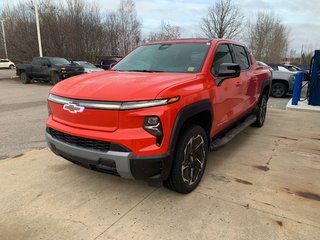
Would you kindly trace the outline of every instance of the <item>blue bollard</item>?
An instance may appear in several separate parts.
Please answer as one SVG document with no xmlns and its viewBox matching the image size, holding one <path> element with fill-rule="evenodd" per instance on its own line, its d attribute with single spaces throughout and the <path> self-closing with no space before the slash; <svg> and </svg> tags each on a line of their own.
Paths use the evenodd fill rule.
<svg viewBox="0 0 320 240">
<path fill-rule="evenodd" d="M 303 78 L 304 74 L 302 71 L 300 71 L 295 74 L 294 86 L 293 90 L 292 105 L 298 105 L 298 101 L 300 100 L 302 85 Z"/>
</svg>

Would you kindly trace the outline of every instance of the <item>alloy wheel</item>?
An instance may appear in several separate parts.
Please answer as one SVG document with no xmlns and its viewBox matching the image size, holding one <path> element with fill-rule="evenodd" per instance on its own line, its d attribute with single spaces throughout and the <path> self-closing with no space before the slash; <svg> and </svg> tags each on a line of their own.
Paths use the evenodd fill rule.
<svg viewBox="0 0 320 240">
<path fill-rule="evenodd" d="M 184 182 L 189 185 L 193 185 L 198 179 L 202 171 L 203 171 L 205 160 L 206 155 L 205 150 L 205 142 L 203 138 L 199 133 L 198 135 L 191 137 L 184 149 L 184 158 L 181 167 L 181 175 Z"/>
</svg>

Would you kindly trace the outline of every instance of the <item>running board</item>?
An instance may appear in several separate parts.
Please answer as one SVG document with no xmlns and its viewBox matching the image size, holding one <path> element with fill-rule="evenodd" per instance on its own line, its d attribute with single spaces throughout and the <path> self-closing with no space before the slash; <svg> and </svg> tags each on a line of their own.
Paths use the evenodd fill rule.
<svg viewBox="0 0 320 240">
<path fill-rule="evenodd" d="M 210 145 L 210 151 L 213 151 L 221 147 L 232 140 L 233 138 L 256 121 L 256 115 L 250 115 L 243 122 L 239 124 L 235 127 L 229 130 L 223 137 L 215 139 Z"/>
</svg>

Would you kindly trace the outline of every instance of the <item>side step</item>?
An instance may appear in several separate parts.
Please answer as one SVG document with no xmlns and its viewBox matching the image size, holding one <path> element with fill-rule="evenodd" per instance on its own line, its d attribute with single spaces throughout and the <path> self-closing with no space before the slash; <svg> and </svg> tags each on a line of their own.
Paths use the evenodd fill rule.
<svg viewBox="0 0 320 240">
<path fill-rule="evenodd" d="M 256 115 L 249 115 L 243 122 L 239 124 L 235 127 L 229 130 L 223 137 L 215 139 L 210 145 L 210 151 L 213 151 L 221 147 L 230 141 L 237 135 L 256 121 Z"/>
</svg>

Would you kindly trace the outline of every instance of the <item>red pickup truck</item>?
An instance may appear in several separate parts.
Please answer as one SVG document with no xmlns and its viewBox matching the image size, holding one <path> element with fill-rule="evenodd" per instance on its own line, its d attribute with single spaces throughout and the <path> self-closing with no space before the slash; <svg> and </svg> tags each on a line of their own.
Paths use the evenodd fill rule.
<svg viewBox="0 0 320 240">
<path fill-rule="evenodd" d="M 272 77 L 270 70 L 257 65 L 255 59 L 244 45 L 236 41 L 217 39 L 213 40 L 194 39 L 154 42 L 138 47 L 108 71 L 76 76 L 55 85 L 50 92 L 48 99 L 49 116 L 46 123 L 46 138 L 51 151 L 74 163 L 96 170 L 114 174 L 125 178 L 146 180 L 151 183 L 164 183 L 168 188 L 181 193 L 189 193 L 197 187 L 204 173 L 208 152 L 225 144 L 241 131 L 251 125 L 261 128 L 265 119 Z"/>
</svg>

